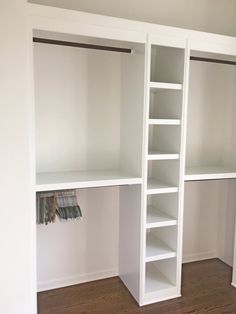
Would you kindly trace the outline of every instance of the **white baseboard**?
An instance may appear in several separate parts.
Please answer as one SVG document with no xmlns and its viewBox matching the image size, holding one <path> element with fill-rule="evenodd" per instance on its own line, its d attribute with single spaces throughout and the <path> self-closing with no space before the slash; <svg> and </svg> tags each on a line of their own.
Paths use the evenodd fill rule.
<svg viewBox="0 0 236 314">
<path fill-rule="evenodd" d="M 231 285 L 235 288 L 236 288 L 236 284 L 232 282 Z"/>
<path fill-rule="evenodd" d="M 60 288 L 67 286 L 75 285 L 78 284 L 91 281 L 113 277 L 118 275 L 118 270 L 116 269 L 109 269 L 111 270 L 107 270 L 96 272 L 84 274 L 80 274 L 78 275 L 60 278 L 46 281 L 39 281 L 37 285 L 37 291 L 40 292 L 53 289 Z"/>
<path fill-rule="evenodd" d="M 217 258 L 217 252 L 215 251 L 207 251 L 209 252 L 195 253 L 187 255 L 184 255 L 183 258 L 183 263 L 187 263 L 192 262 L 204 260 L 213 258 Z"/>
</svg>

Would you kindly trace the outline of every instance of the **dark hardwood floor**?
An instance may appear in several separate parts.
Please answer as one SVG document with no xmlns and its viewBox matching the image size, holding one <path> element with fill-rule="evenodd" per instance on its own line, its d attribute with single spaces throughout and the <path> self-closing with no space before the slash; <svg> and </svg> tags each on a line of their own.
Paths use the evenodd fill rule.
<svg viewBox="0 0 236 314">
<path fill-rule="evenodd" d="M 117 277 L 59 289 L 43 292 L 38 294 L 38 314 L 136 314 L 170 314 L 174 313 L 178 314 L 182 313 L 195 314 L 193 313 L 236 314 L 236 289 L 230 285 L 231 281 L 232 269 L 218 259 L 213 259 L 204 261 L 186 264 L 183 267 L 182 297 L 168 301 L 142 307 L 139 307 L 122 283 Z"/>
</svg>

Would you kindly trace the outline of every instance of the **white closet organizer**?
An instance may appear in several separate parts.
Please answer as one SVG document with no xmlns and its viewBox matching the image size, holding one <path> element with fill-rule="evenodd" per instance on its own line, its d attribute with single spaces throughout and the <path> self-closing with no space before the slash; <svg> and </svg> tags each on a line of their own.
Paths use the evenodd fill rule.
<svg viewBox="0 0 236 314">
<path fill-rule="evenodd" d="M 157 38 L 151 36 L 148 46 L 149 51 L 147 68 L 148 78 L 146 120 L 146 133 L 148 137 L 146 151 L 146 180 L 144 192 L 146 212 L 145 223 L 146 250 L 145 255 L 145 280 L 144 303 L 150 303 L 171 297 L 176 297 L 180 295 L 180 283 L 181 261 L 179 254 L 181 250 L 180 243 L 181 224 L 179 224 L 182 210 L 180 201 L 182 190 L 181 158 L 182 154 L 183 115 L 183 91 L 184 81 L 185 42 L 179 47 L 172 46 L 166 42 L 159 43 Z"/>
<path fill-rule="evenodd" d="M 181 296 L 182 241 L 183 233 L 184 181 L 236 178 L 236 152 L 234 117 L 236 113 L 235 71 L 234 67 L 190 60 L 190 55 L 210 58 L 234 60 L 236 53 L 236 39 L 229 37 L 101 16 L 80 12 L 29 4 L 30 44 L 32 60 L 32 88 L 34 92 L 32 99 L 32 150 L 34 154 L 34 192 L 68 189 L 78 189 L 79 198 L 84 217 L 80 222 L 37 227 L 38 290 L 43 290 L 118 275 L 140 305 L 148 304 Z M 96 49 L 32 42 L 32 37 L 92 45 Z M 185 214 L 187 218 L 194 201 L 189 196 L 200 182 L 186 183 Z M 128 49 L 122 52 L 97 49 L 98 46 Z M 53 241 L 59 237 L 63 240 L 55 251 Z M 233 284 L 236 284 L 236 269 L 235 260 Z M 232 231 L 230 242 L 233 251 Z"/>
</svg>

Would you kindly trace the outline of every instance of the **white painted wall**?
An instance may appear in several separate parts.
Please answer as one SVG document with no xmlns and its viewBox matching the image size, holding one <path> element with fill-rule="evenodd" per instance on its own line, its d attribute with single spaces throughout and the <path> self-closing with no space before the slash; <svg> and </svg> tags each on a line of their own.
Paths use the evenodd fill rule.
<svg viewBox="0 0 236 314">
<path fill-rule="evenodd" d="M 0 240 L 1 257 L 0 258 L 0 312 L 6 314 L 30 314 L 34 313 L 34 307 L 35 299 L 34 288 L 31 284 L 32 280 L 32 261 L 31 257 L 33 240 L 31 229 L 33 225 L 30 204 L 30 173 L 28 107 L 27 83 L 28 75 L 28 55 L 26 19 L 26 1 L 22 0 L 0 0 L 0 35 L 1 39 L 0 60 L 0 147 L 1 153 L 0 174 L 0 193 L 1 203 L 0 207 L 1 217 Z"/>
<path fill-rule="evenodd" d="M 31 0 L 29 2 L 82 11 L 131 19 L 160 24 L 210 32 L 229 35 L 236 35 L 236 4 L 235 0 L 229 0 L 225 1 L 219 0 L 141 0 L 121 0 L 117 1 L 103 0 L 47 0 Z"/>
</svg>

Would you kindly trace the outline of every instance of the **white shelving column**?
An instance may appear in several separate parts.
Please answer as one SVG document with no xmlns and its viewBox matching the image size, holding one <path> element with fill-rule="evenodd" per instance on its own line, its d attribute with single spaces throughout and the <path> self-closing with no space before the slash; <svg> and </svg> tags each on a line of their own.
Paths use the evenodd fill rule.
<svg viewBox="0 0 236 314">
<path fill-rule="evenodd" d="M 142 304 L 148 304 L 181 296 L 182 242 L 183 198 L 185 148 L 185 119 L 186 113 L 185 106 L 188 62 L 186 41 L 171 40 L 166 41 L 150 37 L 147 52 L 147 67 L 146 124 L 145 128 L 146 132 L 144 171 L 145 175 L 144 194 L 144 206 L 145 212 L 143 222 L 143 270 L 143 285 Z"/>
</svg>

